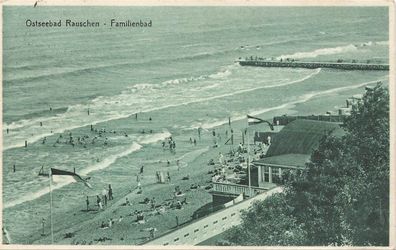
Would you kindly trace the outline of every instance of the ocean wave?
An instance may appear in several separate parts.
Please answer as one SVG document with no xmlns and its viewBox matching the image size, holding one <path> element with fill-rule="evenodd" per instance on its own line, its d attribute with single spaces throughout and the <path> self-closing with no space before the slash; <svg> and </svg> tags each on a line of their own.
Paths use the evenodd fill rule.
<svg viewBox="0 0 396 250">
<path fill-rule="evenodd" d="M 163 131 L 165 132 L 143 136 L 135 142 L 134 142 L 128 147 L 122 151 L 116 154 L 111 155 L 98 162 L 83 169 L 78 173 L 82 176 L 86 176 L 92 172 L 104 169 L 109 167 L 119 159 L 139 150 L 142 148 L 142 144 L 148 144 L 155 143 L 162 140 L 172 135 L 167 131 Z M 49 187 L 45 187 L 36 191 L 28 193 L 17 199 L 6 203 L 4 203 L 4 208 L 9 208 L 25 202 L 34 200 L 40 197 L 49 193 Z M 69 176 L 54 176 L 53 179 L 52 191 L 63 187 L 69 184 L 76 182 L 75 179 Z"/>
<path fill-rule="evenodd" d="M 206 91 L 199 92 L 195 98 L 190 98 L 186 100 L 184 92 L 179 93 L 170 100 L 164 92 L 164 88 L 154 84 L 148 86 L 144 85 L 144 95 L 135 89 L 131 89 L 124 91 L 118 96 L 104 97 L 99 97 L 92 101 L 89 106 L 91 110 L 95 110 L 88 116 L 86 114 L 88 106 L 79 104 L 69 107 L 68 112 L 47 119 L 42 128 L 36 123 L 32 123 L 33 125 L 25 127 L 20 127 L 19 130 L 11 131 L 10 134 L 4 136 L 3 150 L 19 147 L 23 147 L 26 139 L 29 143 L 33 143 L 44 137 L 81 127 L 87 126 L 118 119 L 126 118 L 137 112 L 147 112 L 160 110 L 173 107 L 209 101 L 221 98 L 229 97 L 261 89 L 280 87 L 302 82 L 320 73 L 321 68 L 313 70 L 304 70 L 311 73 L 294 81 L 279 81 L 271 85 L 261 85 L 257 87 L 233 90 L 222 94 L 208 96 Z M 172 88 L 168 85 L 166 89 L 167 93 L 174 93 L 181 89 L 177 85 Z M 229 71 L 231 67 L 237 67 L 233 65 L 234 66 L 226 67 Z M 142 96 L 150 96 L 150 98 L 142 98 Z M 191 86 L 195 90 L 197 86 Z M 143 88 L 141 84 L 139 88 Z M 53 133 L 49 133 L 51 129 Z"/>
<path fill-rule="evenodd" d="M 171 136 L 171 133 L 167 131 L 163 131 L 162 133 L 153 134 L 153 135 L 146 136 L 139 138 L 139 143 L 144 144 L 148 144 L 155 143 L 159 141 L 163 140 Z"/>
<path fill-rule="evenodd" d="M 377 41 L 379 42 L 375 42 L 375 44 L 380 45 L 389 45 L 389 41 Z"/>
<path fill-rule="evenodd" d="M 343 53 L 347 52 L 356 51 L 358 47 L 352 44 L 348 44 L 350 45 L 327 48 L 317 49 L 313 51 L 305 52 L 298 52 L 291 54 L 282 55 L 276 58 L 277 60 L 289 58 L 299 59 L 306 58 L 315 58 L 322 55 L 329 55 Z"/>
<path fill-rule="evenodd" d="M 190 55 L 172 58 L 151 59 L 144 61 L 139 62 L 133 61 L 122 62 L 109 64 L 97 65 L 93 65 L 88 67 L 72 69 L 62 70 L 50 70 L 51 73 L 37 73 L 36 75 L 22 76 L 16 76 L 13 78 L 3 79 L 5 85 L 9 85 L 18 83 L 23 82 L 34 81 L 38 81 L 48 79 L 53 79 L 58 77 L 75 76 L 80 75 L 84 73 L 91 73 L 102 70 L 116 68 L 124 66 L 139 66 L 159 64 L 164 63 L 171 64 L 171 62 L 197 60 L 215 56 L 222 55 L 235 51 L 235 49 L 226 49 L 222 51 L 203 52 L 192 55 Z M 48 66 L 40 68 L 45 68 L 47 72 L 48 72 Z M 28 65 L 23 66 L 26 68 L 31 67 Z"/>
<path fill-rule="evenodd" d="M 40 122 L 44 122 L 50 119 L 51 119 L 52 116 L 61 114 L 68 111 L 69 107 L 63 107 L 59 108 L 55 108 L 50 111 L 49 109 L 42 110 L 27 114 L 23 116 L 24 118 L 19 120 L 10 122 L 11 123 L 3 122 L 3 130 L 4 132 L 7 128 L 10 129 L 16 129 L 34 124 L 39 124 Z M 39 118 L 35 118 L 38 117 L 39 115 Z"/>
<path fill-rule="evenodd" d="M 308 101 L 314 98 L 331 94 L 339 92 L 346 91 L 366 86 L 370 84 L 373 84 L 379 81 L 387 80 L 387 76 L 384 77 L 373 81 L 360 83 L 343 87 L 340 87 L 322 91 L 318 91 L 305 94 L 301 96 L 296 100 L 281 104 L 273 107 L 256 110 L 248 111 L 249 115 L 257 116 L 262 114 L 281 109 L 291 108 L 297 104 L 303 103 Z M 228 118 L 224 118 L 218 120 L 207 122 L 201 122 L 195 123 L 188 129 L 196 129 L 200 127 L 207 130 L 223 125 L 228 123 Z M 239 121 L 245 119 L 247 114 L 239 115 L 233 115 L 231 117 L 232 121 Z"/>
</svg>

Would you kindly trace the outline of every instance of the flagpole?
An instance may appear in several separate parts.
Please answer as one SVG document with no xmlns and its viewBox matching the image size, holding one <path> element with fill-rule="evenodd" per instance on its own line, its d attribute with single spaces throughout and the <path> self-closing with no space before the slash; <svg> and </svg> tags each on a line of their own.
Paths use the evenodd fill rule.
<svg viewBox="0 0 396 250">
<path fill-rule="evenodd" d="M 249 128 L 248 119 L 247 117 L 247 128 L 246 126 L 247 134 L 247 140 L 246 138 L 247 144 L 248 160 L 247 164 L 248 172 L 248 180 L 249 194 L 250 198 L 252 194 L 251 185 L 250 162 L 250 148 L 249 137 L 249 133 L 248 126 Z"/>
<path fill-rule="evenodd" d="M 51 235 L 51 244 L 54 244 L 53 227 L 53 223 L 52 208 L 53 199 L 52 196 L 52 171 L 50 168 L 50 187 L 49 185 L 50 191 L 50 219 Z"/>
</svg>

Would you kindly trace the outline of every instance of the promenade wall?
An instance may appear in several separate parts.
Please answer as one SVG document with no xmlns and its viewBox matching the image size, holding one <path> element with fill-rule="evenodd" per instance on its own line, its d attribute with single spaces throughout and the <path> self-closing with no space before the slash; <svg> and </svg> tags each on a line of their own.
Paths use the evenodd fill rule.
<svg viewBox="0 0 396 250">
<path fill-rule="evenodd" d="M 150 241 L 145 243 L 145 245 L 164 245 L 162 246 L 171 245 L 195 245 L 225 231 L 233 226 L 241 223 L 241 211 L 250 207 L 253 202 L 263 200 L 275 193 L 282 192 L 282 187 L 277 187 L 272 189 L 229 207 L 223 209 L 191 223 L 169 232 Z"/>
</svg>

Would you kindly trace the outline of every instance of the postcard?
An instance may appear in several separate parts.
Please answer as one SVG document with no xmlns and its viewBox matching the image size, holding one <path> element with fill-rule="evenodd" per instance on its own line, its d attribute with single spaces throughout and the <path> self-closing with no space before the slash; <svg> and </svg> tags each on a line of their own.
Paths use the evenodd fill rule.
<svg viewBox="0 0 396 250">
<path fill-rule="evenodd" d="M 391 249 L 395 247 L 395 208 L 394 127 L 395 78 L 394 73 L 394 3 L 387 1 L 276 2 L 236 1 L 191 3 L 187 2 L 100 1 L 64 2 L 63 1 L 4 1 L 2 8 L 2 248 L 75 246 L 82 249 L 88 246 L 165 247 L 191 248 L 195 246 L 216 247 L 244 246 L 275 247 L 316 246 L 350 247 L 375 246 Z"/>
</svg>

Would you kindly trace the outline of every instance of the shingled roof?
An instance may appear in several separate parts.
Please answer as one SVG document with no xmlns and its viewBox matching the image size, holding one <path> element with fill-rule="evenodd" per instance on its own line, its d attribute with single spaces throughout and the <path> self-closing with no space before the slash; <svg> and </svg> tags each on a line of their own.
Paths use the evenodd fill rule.
<svg viewBox="0 0 396 250">
<path fill-rule="evenodd" d="M 254 165 L 277 165 L 281 166 L 300 167 L 304 167 L 306 162 L 308 162 L 310 158 L 310 155 L 304 154 L 284 154 L 286 155 L 281 155 L 269 157 L 266 157 L 259 160 L 253 162 Z"/>
<path fill-rule="evenodd" d="M 343 129 L 341 129 L 339 124 L 330 122 L 317 121 L 311 120 L 306 120 L 300 119 L 292 122 L 287 125 L 275 136 L 271 140 L 271 145 L 268 150 L 266 156 L 268 157 L 280 155 L 293 154 L 300 154 L 311 155 L 312 151 L 318 146 L 320 140 L 326 133 L 330 133 L 335 136 L 341 136 L 345 133 Z"/>
</svg>

